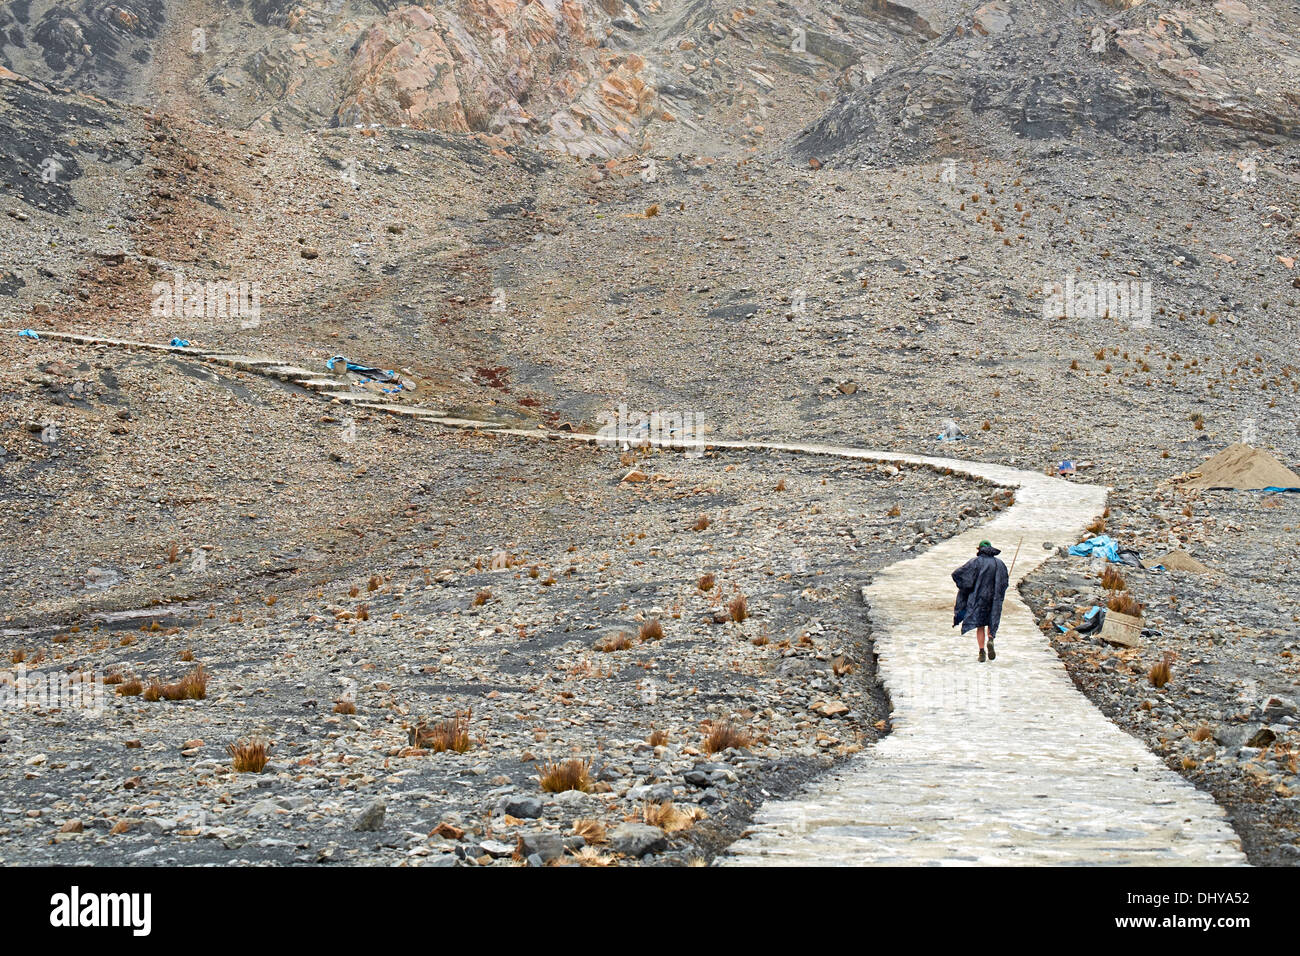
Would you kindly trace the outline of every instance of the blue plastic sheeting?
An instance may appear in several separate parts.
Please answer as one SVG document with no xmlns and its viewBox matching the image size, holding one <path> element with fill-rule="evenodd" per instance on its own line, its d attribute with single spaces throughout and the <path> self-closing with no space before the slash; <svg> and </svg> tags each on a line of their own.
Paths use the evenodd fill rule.
<svg viewBox="0 0 1300 956">
<path fill-rule="evenodd" d="M 1108 561 L 1120 563 L 1118 543 L 1108 535 L 1100 535 L 1070 547 L 1068 553 L 1074 556 L 1090 556 L 1094 554 L 1102 554 Z"/>
<path fill-rule="evenodd" d="M 1094 605 L 1084 616 L 1084 621 L 1091 621 L 1099 612 L 1101 610 L 1099 606 Z M 1063 633 L 1068 632 L 1069 628 L 1064 625 L 1058 623 L 1056 625 L 1059 631 Z M 1089 633 L 1091 633 L 1093 629 L 1089 629 Z"/>
<path fill-rule="evenodd" d="M 18 332 L 19 337 L 29 338 L 35 340 L 39 340 L 39 336 L 33 329 L 24 329 Z"/>
<path fill-rule="evenodd" d="M 364 379 L 390 385 L 391 387 L 381 389 L 386 393 L 394 393 L 402 390 L 403 386 L 393 370 L 383 370 L 378 368 L 365 366 L 347 360 L 345 356 L 335 355 L 326 361 L 327 370 L 333 371 L 336 363 L 343 363 L 347 371 L 355 374 Z"/>
<path fill-rule="evenodd" d="M 186 348 L 190 346 L 190 342 L 191 341 L 179 338 L 172 338 L 169 344 L 172 347 L 177 347 Z"/>
</svg>

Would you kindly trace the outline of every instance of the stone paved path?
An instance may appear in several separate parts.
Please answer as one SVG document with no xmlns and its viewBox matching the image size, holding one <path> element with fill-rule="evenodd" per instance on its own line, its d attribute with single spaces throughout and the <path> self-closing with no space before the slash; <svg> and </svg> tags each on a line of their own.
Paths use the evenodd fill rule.
<svg viewBox="0 0 1300 956">
<path fill-rule="evenodd" d="M 863 594 L 870 605 L 881 674 L 893 703 L 892 733 L 796 798 L 762 806 L 751 834 L 736 842 L 719 862 L 733 865 L 1000 864 L 1205 865 L 1246 863 L 1238 840 L 1217 804 L 1168 768 L 1139 741 L 1113 725 L 1077 689 L 1016 591 L 1016 583 L 1053 553 L 1042 546 L 1073 543 L 1105 506 L 1106 489 L 993 464 L 824 445 L 709 441 L 708 447 L 789 452 L 928 466 L 1018 489 L 1015 504 L 984 525 L 880 571 Z M 377 401 L 372 394 L 348 392 L 346 382 L 275 360 L 67 333 L 40 332 L 41 336 L 80 344 L 171 352 L 255 372 L 304 386 L 322 398 L 453 427 L 481 429 L 531 438 L 595 441 L 593 435 L 501 428 L 490 423 L 447 418 L 429 408 Z M 1006 596 L 995 662 L 977 664 L 974 638 L 950 627 L 954 593 L 950 572 L 970 556 L 981 538 L 993 540 L 1009 565 L 1018 541 L 1023 541 Z"/>
<path fill-rule="evenodd" d="M 893 702 L 893 732 L 796 799 L 770 803 L 759 809 L 752 834 L 734 844 L 725 862 L 733 865 L 1000 864 L 1204 865 L 1246 863 L 1238 839 L 1216 803 L 1168 768 L 1139 741 L 1113 725 L 1076 688 L 1015 589 L 1016 583 L 1050 555 L 1042 543 L 1070 543 L 1104 507 L 1105 489 L 995 465 L 946 461 L 955 471 L 1018 487 L 1016 504 L 985 525 L 881 571 L 863 594 L 869 603 L 882 676 Z M 1008 565 L 1022 536 L 998 636 L 996 662 L 978 664 L 973 634 L 962 638 L 951 625 L 955 589 L 949 574 L 986 538 L 1002 548 Z"/>
</svg>

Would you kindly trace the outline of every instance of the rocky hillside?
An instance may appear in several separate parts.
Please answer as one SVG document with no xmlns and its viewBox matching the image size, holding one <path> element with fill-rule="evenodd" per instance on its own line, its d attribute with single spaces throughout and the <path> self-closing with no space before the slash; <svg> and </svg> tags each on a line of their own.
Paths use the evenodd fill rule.
<svg viewBox="0 0 1300 956">
<path fill-rule="evenodd" d="M 1253 862 L 1300 861 L 1295 708 L 1259 706 L 1298 693 L 1294 544 L 1300 495 L 1186 491 L 1174 479 L 1241 439 L 1297 469 L 1295 322 L 1300 319 L 1299 17 L 1291 0 L 993 1 L 452 0 L 413 5 L 373 0 L 16 0 L 0 7 L 0 645 L 0 682 L 43 666 L 168 688 L 201 665 L 212 686 L 201 700 L 111 691 L 105 719 L 87 733 L 57 733 L 64 717 L 1 710 L 0 861 L 511 863 L 517 840 L 542 861 L 707 861 L 745 826 L 753 805 L 872 745 L 891 726 L 860 588 L 876 570 L 981 524 L 1007 501 L 952 476 L 818 463 L 785 454 L 644 455 L 530 437 L 594 429 L 613 408 L 690 414 L 705 438 L 824 442 L 992 462 L 1040 472 L 1074 460 L 1079 479 L 1112 488 L 1106 531 L 1147 556 L 1181 547 L 1224 577 L 1199 581 L 1125 569 L 1135 599 L 1150 607 L 1147 643 L 1128 652 L 1059 637 L 1058 649 L 1083 691 L 1231 809 Z M 1025 591 L 1052 636 L 1103 595 L 1087 562 L 1061 553 Z M 1051 288 L 1149 284 L 1145 321 L 1110 313 L 1100 292 L 1050 309 Z M 600 754 L 589 798 L 541 793 L 545 764 Z M 431 756 L 419 730 L 473 711 L 471 750 Z M 227 745 L 265 737 L 273 757 L 266 776 L 234 773 Z M 418 415 L 485 423 L 463 432 L 365 407 L 381 395 Z M 661 837 L 645 805 L 665 798 L 681 812 Z M 58 332 L 135 339 L 152 349 L 63 341 Z M 253 286 L 259 309 L 231 313 L 226 291 Z M 1145 674 L 1170 653 L 1176 676 L 1156 693 Z M 705 747 L 713 731 L 736 725 L 746 747 Z M 339 356 L 392 374 L 364 380 L 329 359 Z M 600 833 L 642 819 L 611 856 Z M 156 309 L 159 287 L 188 291 L 184 307 Z M 1268 748 L 1241 734 L 1267 717 Z"/>
<path fill-rule="evenodd" d="M 191 108 L 228 126 L 290 129 L 371 123 L 489 136 L 502 143 L 529 143 L 581 157 L 603 157 L 641 151 L 649 141 L 674 140 L 679 125 L 704 138 L 756 144 L 773 131 L 795 126 L 844 86 L 861 82 L 912 49 L 915 31 L 887 12 L 830 3 L 736 6 L 712 0 L 633 2 L 618 0 L 458 0 L 417 5 L 357 0 L 137 0 L 119 4 L 37 0 L 8 6 L 0 16 L 0 64 L 13 72 L 164 108 Z"/>
<path fill-rule="evenodd" d="M 1283 0 L 1193 0 L 1180 4 L 1123 0 L 1084 2 L 1053 0 L 995 0 L 986 4 L 948 4 L 940 11 L 921 3 L 913 20 L 932 38 L 918 54 L 835 104 L 799 138 L 799 151 L 820 160 L 885 165 L 910 160 L 988 152 L 1006 156 L 1030 148 L 1044 155 L 1066 151 L 1129 153 L 1193 149 L 1210 140 L 1221 144 L 1277 144 L 1300 134 L 1300 10 Z"/>
</svg>

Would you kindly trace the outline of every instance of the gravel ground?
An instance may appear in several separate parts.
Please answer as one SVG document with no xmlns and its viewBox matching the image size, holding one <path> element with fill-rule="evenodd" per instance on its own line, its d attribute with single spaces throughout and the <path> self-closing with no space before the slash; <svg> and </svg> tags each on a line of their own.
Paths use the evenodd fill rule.
<svg viewBox="0 0 1300 956">
<path fill-rule="evenodd" d="M 175 361 L 115 350 L 97 356 L 126 391 L 142 380 L 185 394 L 203 426 L 137 409 L 124 436 L 94 426 L 117 419 L 112 391 L 89 390 L 56 443 L 20 428 L 8 459 L 10 539 L 58 543 L 57 563 L 46 550 L 41 579 L 17 577 L 4 635 L 12 680 L 25 668 L 174 682 L 201 664 L 209 679 L 205 700 L 150 702 L 108 684 L 102 717 L 38 710 L 4 711 L 0 758 L 15 769 L 4 802 L 0 852 L 6 862 L 442 863 L 553 856 L 583 852 L 570 832 L 579 818 L 606 826 L 609 844 L 593 841 L 583 862 L 704 862 L 738 832 L 756 800 L 782 793 L 887 731 L 888 705 L 874 676 L 869 623 L 859 595 L 873 570 L 983 519 L 1000 495 L 929 471 L 769 454 L 709 452 L 698 458 L 461 433 L 403 423 L 364 423 L 352 444 L 315 448 L 320 401 L 252 376 L 233 394 L 227 382 L 184 372 Z M 90 540 L 75 529 L 101 524 L 94 499 L 57 493 L 58 456 L 78 454 L 108 488 L 137 461 L 121 442 L 198 452 L 197 441 L 228 448 L 259 405 L 278 419 L 267 448 L 230 461 L 229 473 L 185 476 L 193 502 L 160 495 L 121 516 L 131 533 Z M 544 794 L 537 779 L 544 764 L 589 760 L 590 793 Z M 468 751 L 431 753 L 412 733 L 464 713 Z M 262 774 L 234 774 L 225 748 L 256 739 L 269 742 L 271 763 Z M 317 493 L 297 496 L 263 477 L 275 463 L 273 446 L 299 459 L 285 464 Z M 709 754 L 705 736 L 725 722 L 749 740 Z M 670 801 L 678 813 L 646 844 L 645 814 Z M 123 609 L 144 593 L 170 595 L 153 608 Z M 599 649 L 618 633 L 629 636 L 626 649 Z M 28 382 L 29 394 L 48 401 L 48 384 Z M 744 620 L 727 606 L 742 594 L 748 606 Z M 17 554 L 16 573 L 36 557 Z"/>
<path fill-rule="evenodd" d="M 1189 492 L 1169 488 L 1114 496 L 1107 531 L 1153 560 L 1178 547 L 1213 569 L 1209 574 L 1122 568 L 1125 590 L 1144 606 L 1145 637 L 1140 647 L 1129 649 L 1068 630 L 1092 605 L 1106 606 L 1109 594 L 1083 557 L 1054 558 L 1021 587 L 1077 684 L 1106 714 L 1226 807 L 1253 864 L 1295 866 L 1300 860 L 1300 718 L 1295 705 L 1300 696 L 1300 629 L 1293 583 L 1298 569 L 1294 548 L 1286 546 L 1297 537 L 1296 497 L 1250 492 Z M 1162 687 L 1154 687 L 1148 673 L 1168 655 L 1172 679 Z"/>
</svg>

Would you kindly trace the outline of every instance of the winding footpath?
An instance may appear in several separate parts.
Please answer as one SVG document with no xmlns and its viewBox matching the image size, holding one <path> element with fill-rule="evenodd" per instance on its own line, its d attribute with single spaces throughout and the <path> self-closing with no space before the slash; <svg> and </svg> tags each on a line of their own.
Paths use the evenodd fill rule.
<svg viewBox="0 0 1300 956">
<path fill-rule="evenodd" d="M 1078 691 L 1015 586 L 1064 543 L 1073 543 L 1104 509 L 1107 489 L 998 465 L 836 446 L 709 440 L 708 448 L 798 453 L 930 467 L 1016 489 L 1016 502 L 989 523 L 879 571 L 863 594 L 870 607 L 880 671 L 893 705 L 891 735 L 817 780 L 797 799 L 770 802 L 759 809 L 753 828 L 717 862 L 732 865 L 1006 864 L 1241 865 L 1247 861 L 1219 805 L 1165 766 L 1143 743 L 1116 727 Z M 90 345 L 160 350 L 264 374 L 308 388 L 329 399 L 438 424 L 527 437 L 595 442 L 594 435 L 504 428 L 489 423 L 448 418 L 429 408 L 376 401 L 374 394 L 349 392 L 345 382 L 274 360 L 81 335 L 41 332 L 42 337 Z M 1023 539 L 1004 606 L 995 662 L 978 664 L 973 636 L 961 637 L 951 625 L 954 591 L 950 571 L 970 557 L 983 537 L 1002 548 L 1006 563 Z"/>
<path fill-rule="evenodd" d="M 893 732 L 796 799 L 765 804 L 756 815 L 755 829 L 730 848 L 730 863 L 742 865 L 986 864 L 1180 865 L 1245 864 L 1239 841 L 1217 803 L 1165 766 L 1143 743 L 1116 727 L 1078 691 L 1015 586 L 1052 553 L 1042 545 L 1072 542 L 1104 508 L 1105 489 L 996 465 L 888 455 L 890 460 L 946 466 L 960 473 L 1017 488 L 1015 504 L 988 523 L 880 571 L 863 593 L 870 606 L 881 675 L 893 703 Z M 970 557 L 983 537 L 1000 546 L 1009 565 L 1018 541 L 1023 540 L 1006 596 L 994 662 L 978 664 L 973 634 L 961 638 L 951 625 L 954 594 L 951 571 Z"/>
</svg>

